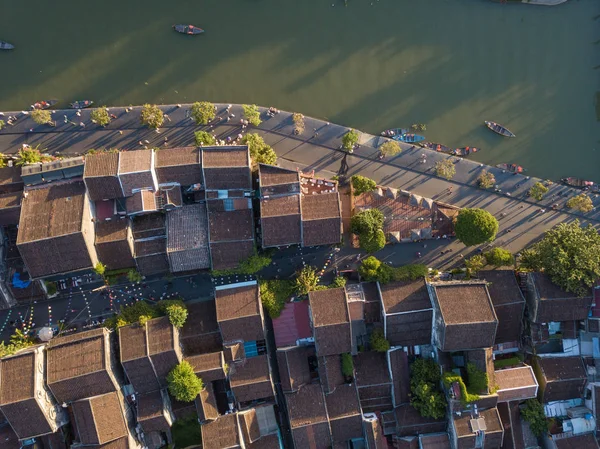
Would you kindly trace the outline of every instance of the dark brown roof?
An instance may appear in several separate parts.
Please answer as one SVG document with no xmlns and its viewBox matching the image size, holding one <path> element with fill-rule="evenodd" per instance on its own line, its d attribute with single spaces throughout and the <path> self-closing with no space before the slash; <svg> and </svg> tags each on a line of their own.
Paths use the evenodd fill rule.
<svg viewBox="0 0 600 449">
<path fill-rule="evenodd" d="M 162 391 L 155 391 L 150 393 L 138 395 L 137 398 L 137 422 L 141 425 L 144 432 L 162 431 L 164 432 L 168 431 L 170 426 L 169 423 L 165 417 L 165 408 Z"/>
<path fill-rule="evenodd" d="M 216 312 L 223 339 L 225 342 L 237 340 L 249 341 L 264 340 L 264 335 L 262 318 L 260 314 L 260 305 L 258 284 L 246 286 L 229 288 L 218 288 L 215 293 L 216 308 Z"/>
<path fill-rule="evenodd" d="M 165 273 L 169 271 L 169 265 L 168 260 L 166 254 L 162 253 L 153 255 L 136 258 L 136 264 L 140 273 L 145 276 L 148 276 L 161 273 Z"/>
<path fill-rule="evenodd" d="M 363 436 L 362 427 L 362 415 L 355 384 L 345 384 L 337 387 L 335 391 L 325 396 L 327 411 L 330 423 L 333 440 L 339 442 L 344 442 L 353 438 L 360 438 Z"/>
<path fill-rule="evenodd" d="M 378 385 L 391 383 L 386 355 L 385 353 L 370 351 L 368 352 L 361 352 L 354 357 L 355 377 L 356 384 L 360 388 L 374 385 Z"/>
<path fill-rule="evenodd" d="M 427 289 L 425 281 L 422 279 L 414 281 L 401 281 L 388 283 L 380 286 L 382 300 L 385 312 L 388 314 L 419 311 L 432 309 L 431 301 Z"/>
<path fill-rule="evenodd" d="M 251 190 L 252 186 L 251 179 L 251 173 L 249 167 L 226 167 L 222 168 L 204 168 L 203 173 L 205 184 L 207 190 Z"/>
<path fill-rule="evenodd" d="M 542 399 L 544 403 L 553 401 L 573 399 L 582 397 L 583 391 L 587 377 L 586 370 L 581 357 L 546 357 L 534 359 L 538 365 L 543 379 L 539 379 L 540 387 L 542 390 Z"/>
<path fill-rule="evenodd" d="M 310 292 L 309 297 L 315 339 L 318 356 L 324 356 L 338 354 L 351 351 L 351 333 L 349 316 L 344 288 L 337 288 L 325 290 Z"/>
<path fill-rule="evenodd" d="M 403 436 L 429 433 L 444 432 L 446 429 L 446 419 L 441 419 L 437 420 L 432 418 L 428 418 L 422 417 L 418 411 L 408 404 L 404 404 L 394 409 L 397 423 L 397 432 L 399 436 Z"/>
<path fill-rule="evenodd" d="M 210 242 L 228 241 L 249 240 L 253 239 L 253 226 L 252 209 L 238 210 L 223 212 L 209 212 Z"/>
<path fill-rule="evenodd" d="M 525 301 L 513 270 L 508 270 L 496 269 L 494 270 L 483 270 L 478 273 L 479 278 L 485 279 L 488 283 L 487 287 L 494 307 L 502 305 L 518 303 L 522 305 Z"/>
<path fill-rule="evenodd" d="M 496 407 L 479 412 L 478 420 L 485 422 L 485 435 L 486 447 L 500 447 L 502 443 L 502 436 L 504 431 L 500 417 Z M 461 416 L 454 418 L 453 423 L 454 431 L 459 441 L 459 445 L 469 445 L 463 447 L 474 447 L 476 437 L 478 430 L 474 429 L 472 422 L 474 418 L 471 414 L 466 413 Z"/>
<path fill-rule="evenodd" d="M 115 153 L 101 152 L 103 153 L 90 154 L 85 156 L 84 180 L 87 187 L 89 196 L 93 201 L 118 198 L 123 196 L 122 188 L 117 176 L 119 161 L 119 154 Z"/>
<path fill-rule="evenodd" d="M 389 369 L 392 374 L 394 407 L 395 406 L 409 402 L 410 379 L 409 381 L 409 367 L 407 355 L 402 349 L 396 349 L 388 353 L 389 361 Z"/>
<path fill-rule="evenodd" d="M 134 244 L 135 257 L 138 258 L 145 256 L 157 254 L 166 254 L 166 239 L 158 237 L 160 238 L 154 238 L 151 240 L 144 240 L 142 241 L 136 240 Z"/>
<path fill-rule="evenodd" d="M 188 356 L 208 352 L 215 352 L 220 350 L 222 346 L 222 342 L 216 315 L 216 304 L 214 300 L 188 304 L 188 318 L 180 332 L 180 339 L 184 352 Z"/>
<path fill-rule="evenodd" d="M 278 434 L 276 433 L 267 435 L 261 436 L 261 438 L 254 442 L 249 445 L 246 445 L 247 449 L 280 449 L 281 447 Z"/>
<path fill-rule="evenodd" d="M 265 164 L 259 164 L 259 178 L 261 187 L 292 183 L 299 183 L 299 172 Z"/>
<path fill-rule="evenodd" d="M 208 223 L 206 210 L 203 204 L 192 204 L 168 212 L 167 217 L 167 251 L 169 258 L 172 272 L 186 271 L 209 268 L 210 264 L 210 257 L 208 247 Z"/>
<path fill-rule="evenodd" d="M 150 171 L 152 167 L 153 150 L 132 150 L 120 152 L 119 167 L 119 174 L 133 173 L 146 171 Z"/>
<path fill-rule="evenodd" d="M 537 298 L 533 307 L 529 307 L 531 321 L 538 323 L 545 323 L 553 321 L 572 321 L 583 320 L 587 318 L 593 298 L 590 291 L 585 297 L 577 297 L 575 294 L 566 292 L 554 284 L 551 280 L 549 276 L 543 273 L 530 273 L 529 276 L 537 292 Z"/>
<path fill-rule="evenodd" d="M 137 216 L 132 219 L 132 230 L 134 239 L 142 239 L 166 234 L 165 227 L 165 214 L 161 213 L 155 213 L 139 216 Z"/>
<path fill-rule="evenodd" d="M 204 388 L 199 394 L 195 401 L 199 421 L 202 422 L 208 420 L 213 420 L 218 418 L 219 414 L 212 384 L 212 382 L 204 383 Z"/>
<path fill-rule="evenodd" d="M 98 259 L 107 266 L 107 269 L 111 270 L 135 267 L 135 263 L 128 238 L 129 220 L 125 219 L 119 219 L 115 220 L 96 222 L 96 242 L 95 242 Z"/>
<path fill-rule="evenodd" d="M 309 247 L 314 246 L 336 244 L 341 241 L 341 218 L 330 218 L 330 219 L 302 221 L 302 232 L 303 246 Z"/>
<path fill-rule="evenodd" d="M 217 270 L 229 269 L 236 268 L 243 261 L 247 259 L 254 254 L 255 248 L 253 240 L 249 240 L 245 241 L 219 242 L 211 242 L 210 246 L 212 266 L 212 269 Z"/>
<path fill-rule="evenodd" d="M 310 384 L 302 387 L 297 393 L 286 394 L 286 398 L 291 428 L 295 428 L 323 422 L 327 422 L 327 414 L 324 395 L 319 384 Z"/>
<path fill-rule="evenodd" d="M 301 216 L 299 215 L 293 215 L 265 218 L 261 218 L 262 240 L 262 246 L 265 247 L 282 246 L 296 244 L 300 244 L 302 240 L 301 229 Z"/>
<path fill-rule="evenodd" d="M 260 430 L 258 421 L 256 411 L 255 409 L 249 409 L 249 410 L 238 412 L 238 419 L 244 441 L 248 444 L 257 440 L 260 438 Z"/>
<path fill-rule="evenodd" d="M 261 202 L 261 218 L 292 215 L 300 215 L 300 195 L 288 195 L 290 196 L 285 196 L 262 199 Z"/>
<path fill-rule="evenodd" d="M 388 315 L 386 319 L 386 337 L 389 341 L 391 345 L 404 346 L 413 346 L 425 344 L 431 344 L 433 311 L 431 310 L 425 310 L 425 311 L 405 313 L 394 315 Z"/>
<path fill-rule="evenodd" d="M 212 353 L 200 354 L 184 358 L 190 363 L 195 373 L 202 379 L 205 384 L 214 380 L 225 379 L 224 362 L 223 352 L 216 352 Z"/>
<path fill-rule="evenodd" d="M 11 425 L 13 429 L 20 439 L 36 437 L 45 434 L 50 433 L 54 430 L 50 424 L 48 419 L 37 401 L 34 398 L 1 406 L 2 411 Z"/>
<path fill-rule="evenodd" d="M 160 386 L 149 357 L 147 353 L 146 328 L 135 324 L 128 326 L 122 327 L 118 329 L 119 335 L 120 359 L 129 380 L 137 393 L 143 393 L 158 390 Z"/>
<path fill-rule="evenodd" d="M 96 245 L 104 243 L 122 241 L 128 238 L 129 221 L 126 219 L 117 219 L 115 220 L 103 221 L 96 223 L 96 238 L 95 243 Z"/>
<path fill-rule="evenodd" d="M 245 358 L 245 350 L 244 343 L 240 341 L 236 342 L 231 342 L 224 346 L 223 351 L 226 362 L 241 360 Z"/>
<path fill-rule="evenodd" d="M 21 184 L 21 191 L 23 188 L 22 186 L 23 182 L 21 176 L 21 167 L 15 166 L 11 167 L 6 167 L 0 168 L 0 186 L 4 187 L 8 186 L 12 184 Z"/>
<path fill-rule="evenodd" d="M 201 425 L 201 431 L 202 435 L 203 449 L 209 449 L 240 448 L 240 434 L 238 428 L 237 413 L 232 413 L 220 417 L 214 421 Z"/>
<path fill-rule="evenodd" d="M 17 436 L 9 424 L 6 423 L 0 426 L 0 440 L 3 449 L 20 449 L 21 446 Z"/>
<path fill-rule="evenodd" d="M 329 218 L 337 218 L 341 217 L 338 191 L 333 193 L 325 193 L 314 195 L 302 195 L 301 203 L 302 215 L 303 221 L 318 220 Z"/>
<path fill-rule="evenodd" d="M 310 382 L 310 376 L 307 347 L 298 346 L 290 349 L 277 349 L 277 356 L 279 371 L 282 388 L 284 392 L 290 392 L 295 391 L 302 386 Z"/>
<path fill-rule="evenodd" d="M 383 431 L 376 416 L 370 417 L 365 417 L 363 422 L 365 433 L 365 439 L 367 443 L 367 447 L 370 449 L 384 449 L 383 436 Z"/>
<path fill-rule="evenodd" d="M 200 152 L 198 148 L 192 147 L 166 149 L 155 152 L 155 169 L 159 184 L 168 183 L 178 183 L 183 186 L 202 183 L 202 172 L 200 162 Z"/>
<path fill-rule="evenodd" d="M 294 443 L 296 449 L 300 448 L 323 449 L 330 449 L 332 446 L 331 441 L 331 432 L 329 422 L 325 421 L 314 424 L 307 425 L 303 427 L 292 428 L 292 435 Z M 339 449 L 339 447 L 334 448 Z"/>
<path fill-rule="evenodd" d="M 341 370 L 341 355 L 330 355 L 332 356 L 319 357 L 318 362 L 319 377 L 324 393 L 328 394 L 334 391 L 339 386 L 344 384 L 345 380 Z"/>
<path fill-rule="evenodd" d="M 110 374 L 110 368 L 107 364 L 108 355 L 106 352 L 109 335 L 106 329 L 102 328 L 53 339 L 47 347 L 46 364 L 47 362 L 46 381 L 52 392 L 59 402 L 69 402 L 112 392 L 116 390 L 117 386 Z"/>
<path fill-rule="evenodd" d="M 86 154 L 85 159 L 84 178 L 94 177 L 117 176 L 119 164 L 119 153 L 107 152 L 100 152 L 93 154 Z"/>
<path fill-rule="evenodd" d="M 23 193 L 21 190 L 16 192 L 0 193 L 0 226 L 13 225 L 18 225 L 20 219 L 21 205 Z"/>
<path fill-rule="evenodd" d="M 204 168 L 213 167 L 249 167 L 250 165 L 249 151 L 247 146 L 232 146 L 218 147 L 202 147 L 202 164 Z"/>
<path fill-rule="evenodd" d="M 241 403 L 259 399 L 268 398 L 273 396 L 273 389 L 270 377 L 270 369 L 267 355 L 263 355 L 245 359 L 244 361 L 236 362 L 232 362 L 230 366 L 229 378 L 232 391 L 237 401 Z"/>
<path fill-rule="evenodd" d="M 33 351 L 11 357 L 7 357 L 0 360 L 0 405 L 4 405 L 27 400 L 36 397 L 35 373 L 36 371 L 36 355 Z"/>
<path fill-rule="evenodd" d="M 514 368 L 495 371 L 494 375 L 495 383 L 498 388 L 497 394 L 499 402 L 517 401 L 521 401 L 526 399 L 533 398 L 537 395 L 538 384 L 532 369 L 528 366 Z"/>
<path fill-rule="evenodd" d="M 554 440 L 557 449 L 598 449 L 599 447 L 598 442 L 595 437 L 593 433 L 589 433 L 584 435 L 574 436 L 567 438 Z"/>
<path fill-rule="evenodd" d="M 436 433 L 438 434 L 419 435 L 420 444 L 422 449 L 451 449 L 451 443 L 450 445 L 449 435 L 446 433 Z"/>
<path fill-rule="evenodd" d="M 181 361 L 178 349 L 179 345 L 178 333 L 167 317 L 162 317 L 147 321 L 146 328 L 148 347 L 148 352 L 161 385 L 166 385 L 166 377 L 173 367 Z"/>
<path fill-rule="evenodd" d="M 127 435 L 127 431 L 122 411 L 117 393 L 111 393 L 75 402 L 72 405 L 76 425 L 79 437 L 78 440 L 83 444 L 104 444 Z"/>
<path fill-rule="evenodd" d="M 138 191 L 130 196 L 126 198 L 126 210 L 128 215 L 132 215 L 145 212 L 154 212 L 158 210 L 158 207 L 154 191 L 147 189 Z"/>
</svg>

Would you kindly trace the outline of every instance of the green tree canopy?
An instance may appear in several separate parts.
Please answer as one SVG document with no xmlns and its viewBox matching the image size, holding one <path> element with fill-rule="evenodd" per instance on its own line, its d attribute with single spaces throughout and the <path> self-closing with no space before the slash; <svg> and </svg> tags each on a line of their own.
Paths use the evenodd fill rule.
<svg viewBox="0 0 600 449">
<path fill-rule="evenodd" d="M 584 213 L 592 211 L 594 209 L 593 202 L 587 194 L 583 193 L 569 199 L 566 204 L 567 207 L 577 210 Z"/>
<path fill-rule="evenodd" d="M 383 144 L 380 148 L 380 152 L 385 156 L 393 156 L 400 153 L 401 152 L 401 148 L 397 141 L 389 140 Z"/>
<path fill-rule="evenodd" d="M 487 263 L 486 259 L 483 255 L 477 254 L 465 260 L 465 265 L 468 271 L 469 275 L 473 274 L 482 269 Z"/>
<path fill-rule="evenodd" d="M 20 166 L 37 163 L 46 161 L 47 160 L 42 154 L 39 149 L 35 148 L 27 147 L 23 147 L 18 151 L 17 155 L 17 159 L 15 163 L 18 166 Z"/>
<path fill-rule="evenodd" d="M 47 110 L 37 109 L 35 109 L 30 112 L 30 115 L 34 122 L 38 124 L 47 124 L 53 121 L 52 120 L 51 112 Z"/>
<path fill-rule="evenodd" d="M 186 307 L 176 304 L 171 304 L 166 307 L 166 314 L 170 322 L 174 327 L 178 328 L 182 328 L 186 321 L 188 316 L 188 312 Z"/>
<path fill-rule="evenodd" d="M 444 417 L 446 413 L 446 402 L 444 397 L 439 388 L 440 378 L 440 369 L 436 362 L 432 359 L 417 358 L 411 366 L 410 386 L 411 396 L 411 405 L 424 417 L 431 417 L 437 419 Z"/>
<path fill-rule="evenodd" d="M 527 268 L 538 271 L 543 271 L 551 278 L 552 282 L 567 291 L 582 296 L 589 294 L 596 280 L 600 278 L 600 236 L 595 228 L 590 225 L 581 228 L 579 221 L 576 220 L 570 223 L 562 223 L 545 233 L 544 238 L 526 250 L 522 252 L 521 263 Z"/>
<path fill-rule="evenodd" d="M 494 175 L 486 170 L 485 170 L 479 175 L 478 180 L 478 184 L 481 188 L 486 189 L 490 188 L 494 186 L 496 181 Z"/>
<path fill-rule="evenodd" d="M 205 131 L 197 131 L 194 133 L 195 137 L 195 142 L 196 146 L 210 146 L 215 145 L 216 141 L 215 137 L 211 134 Z"/>
<path fill-rule="evenodd" d="M 359 139 L 359 134 L 357 130 L 351 129 L 342 137 L 342 148 L 348 151 L 353 150 L 354 146 L 358 143 Z"/>
<path fill-rule="evenodd" d="M 303 133 L 305 129 L 304 117 L 303 114 L 299 113 L 293 113 L 292 117 L 294 124 L 294 134 L 298 135 Z"/>
<path fill-rule="evenodd" d="M 353 192 L 355 196 L 361 195 L 361 194 L 373 191 L 377 188 L 376 182 L 369 178 L 359 175 L 353 175 L 351 179 L 352 186 L 353 188 Z"/>
<path fill-rule="evenodd" d="M 484 254 L 488 265 L 492 265 L 496 267 L 505 266 L 510 266 L 514 264 L 514 257 L 511 252 L 505 249 L 497 247 L 485 253 Z"/>
<path fill-rule="evenodd" d="M 386 243 L 386 238 L 383 230 L 379 229 L 374 233 L 360 234 L 359 239 L 360 247 L 368 253 L 374 253 L 384 248 Z"/>
<path fill-rule="evenodd" d="M 261 301 L 265 309 L 271 318 L 275 318 L 279 317 L 286 303 L 294 293 L 295 289 L 294 283 L 288 280 L 261 280 L 259 283 L 260 289 Z"/>
<path fill-rule="evenodd" d="M 270 146 L 266 144 L 261 136 L 255 133 L 248 133 L 242 139 L 242 143 L 248 145 L 253 164 L 255 165 L 262 163 L 271 165 L 275 165 L 277 161 L 277 156 L 274 150 Z"/>
<path fill-rule="evenodd" d="M 369 341 L 370 342 L 370 346 L 373 351 L 380 352 L 385 352 L 390 349 L 390 345 L 389 341 L 385 338 L 384 334 L 383 329 L 379 328 L 375 328 L 371 334 Z"/>
<path fill-rule="evenodd" d="M 444 160 L 436 162 L 434 169 L 436 175 L 445 179 L 450 180 L 455 176 L 456 170 L 454 163 L 449 159 L 444 159 Z"/>
<path fill-rule="evenodd" d="M 2 130 L 5 126 L 6 124 L 4 120 L 0 120 L 0 130 Z"/>
<path fill-rule="evenodd" d="M 111 122 L 111 118 L 107 110 L 106 111 L 106 106 L 101 106 L 103 107 L 97 108 L 92 110 L 90 114 L 90 119 L 95 123 L 103 127 L 107 126 Z"/>
<path fill-rule="evenodd" d="M 167 377 L 168 389 L 171 395 L 180 402 L 193 402 L 203 388 L 204 388 L 202 380 L 194 373 L 194 370 L 188 361 L 183 361 L 170 371 Z"/>
<path fill-rule="evenodd" d="M 307 294 L 318 289 L 319 276 L 318 278 L 317 268 L 310 266 L 305 266 L 301 271 L 297 273 L 297 276 L 295 280 L 295 289 L 298 294 L 302 296 Z"/>
<path fill-rule="evenodd" d="M 467 246 L 471 246 L 495 240 L 499 225 L 496 218 L 488 212 L 482 209 L 474 209 L 467 208 L 460 211 L 455 223 L 455 231 L 457 238 Z"/>
<path fill-rule="evenodd" d="M 536 182 L 529 190 L 529 196 L 539 201 L 543 199 L 544 195 L 548 192 L 549 189 L 543 184 L 540 182 Z"/>
<path fill-rule="evenodd" d="M 162 110 L 158 106 L 149 104 L 144 104 L 141 111 L 140 119 L 142 124 L 149 127 L 153 129 L 157 129 L 161 127 L 164 121 L 164 116 Z"/>
<path fill-rule="evenodd" d="M 536 436 L 541 437 L 547 434 L 548 430 L 548 424 L 542 404 L 536 399 L 530 399 L 525 402 L 525 406 L 521 410 L 521 415 L 523 418 L 529 425 L 532 431 Z"/>
<path fill-rule="evenodd" d="M 132 269 L 127 272 L 127 277 L 130 282 L 134 283 L 139 282 L 142 280 L 142 276 L 137 270 L 133 269 Z"/>
<path fill-rule="evenodd" d="M 354 366 L 352 356 L 348 353 L 343 353 L 341 356 L 341 369 L 342 373 L 346 378 L 350 378 L 354 377 Z"/>
<path fill-rule="evenodd" d="M 97 274 L 101 276 L 104 276 L 106 269 L 106 265 L 98 261 L 94 267 L 93 271 Z"/>
<path fill-rule="evenodd" d="M 255 126 L 259 126 L 261 122 L 260 116 L 260 112 L 257 106 L 255 105 L 243 105 L 243 111 L 244 115 L 251 125 Z"/>
<path fill-rule="evenodd" d="M 207 125 L 210 121 L 214 119 L 216 114 L 214 104 L 206 101 L 201 102 L 196 102 L 192 104 L 191 111 L 191 115 L 192 117 L 198 125 Z"/>
<path fill-rule="evenodd" d="M 373 208 L 360 212 L 352 217 L 351 222 L 351 232 L 358 235 L 365 234 L 373 234 L 377 231 L 383 228 L 384 220 L 384 216 L 382 212 Z"/>
<path fill-rule="evenodd" d="M 358 269 L 359 274 L 364 281 L 374 281 L 378 280 L 378 275 L 379 269 L 382 264 L 383 263 L 374 256 L 370 256 L 362 260 L 361 264 Z"/>
</svg>

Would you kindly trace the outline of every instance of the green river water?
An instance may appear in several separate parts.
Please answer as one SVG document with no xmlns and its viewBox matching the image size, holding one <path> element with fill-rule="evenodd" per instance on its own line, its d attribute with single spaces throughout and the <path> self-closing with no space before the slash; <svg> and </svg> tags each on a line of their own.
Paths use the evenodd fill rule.
<svg viewBox="0 0 600 449">
<path fill-rule="evenodd" d="M 600 2 L 596 0 L 573 0 L 556 7 L 493 3 L 486 0 L 349 0 L 346 8 L 341 0 L 134 0 L 74 1 L 23 0 L 4 3 L 0 11 L 0 38 L 18 46 L 14 52 L 0 52 L 0 110 L 19 110 L 40 99 L 62 99 L 62 105 L 76 99 L 91 99 L 106 105 L 191 102 L 198 100 L 273 105 L 375 133 L 383 129 L 417 122 L 427 124 L 426 138 L 452 147 L 477 146 L 483 150 L 474 158 L 486 163 L 517 162 L 532 174 L 552 179 L 572 175 L 600 180 L 600 128 L 596 111 L 596 98 L 600 89 Z M 484 128 L 483 120 L 494 120 L 510 128 L 518 137 L 514 139 L 501 138 Z M 170 30 L 173 23 L 190 23 L 206 29 L 205 35 L 188 37 Z"/>
</svg>

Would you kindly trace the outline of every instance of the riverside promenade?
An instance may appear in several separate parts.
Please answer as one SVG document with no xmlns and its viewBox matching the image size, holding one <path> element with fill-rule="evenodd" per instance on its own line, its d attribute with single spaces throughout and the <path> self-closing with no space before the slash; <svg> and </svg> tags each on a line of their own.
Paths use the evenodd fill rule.
<svg viewBox="0 0 600 449">
<path fill-rule="evenodd" d="M 82 154 L 90 149 L 113 148 L 124 150 L 158 147 L 162 148 L 193 145 L 195 131 L 202 129 L 212 132 L 220 139 L 233 138 L 244 132 L 257 132 L 275 149 L 281 166 L 319 172 L 324 176 L 361 174 L 376 180 L 378 184 L 401 189 L 461 207 L 485 208 L 499 219 L 500 229 L 494 245 L 504 247 L 516 253 L 540 237 L 544 232 L 557 224 L 578 218 L 584 224 L 600 225 L 600 215 L 597 208 L 586 214 L 572 211 L 565 206 L 567 199 L 582 192 L 559 184 L 553 184 L 543 200 L 539 202 L 526 197 L 528 190 L 538 179 L 511 173 L 471 161 L 404 144 L 400 154 L 390 158 L 380 159 L 378 147 L 388 139 L 362 133 L 359 147 L 351 154 L 341 150 L 341 139 L 349 128 L 305 116 L 305 132 L 298 137 L 293 134 L 293 121 L 290 113 L 282 111 L 274 117 L 267 117 L 265 108 L 261 108 L 263 122 L 256 128 L 251 126 L 243 130 L 240 123 L 243 113 L 240 105 L 233 105 L 227 115 L 226 104 L 217 104 L 217 116 L 211 125 L 198 127 L 190 117 L 190 105 L 166 105 L 161 107 L 167 118 L 158 133 L 141 125 L 139 119 L 140 107 L 129 108 L 111 107 L 109 112 L 117 117 L 104 129 L 90 122 L 90 110 L 82 110 L 79 116 L 72 110 L 57 110 L 51 114 L 57 126 L 37 125 L 25 114 L 4 112 L 4 121 L 11 115 L 19 117 L 15 124 L 0 131 L 0 153 L 15 154 L 24 143 L 66 156 Z M 426 248 L 417 243 L 389 245 L 377 255 L 395 264 L 406 263 L 414 258 L 417 251 L 423 255 L 420 261 L 436 268 L 446 268 L 460 264 L 462 258 L 474 252 L 477 248 L 466 248 L 459 241 L 443 241 L 430 242 Z M 456 174 L 450 182 L 435 176 L 433 168 L 436 162 L 443 159 L 450 159 L 455 162 Z M 495 174 L 498 191 L 479 189 L 476 179 L 484 169 Z M 600 205 L 600 197 L 592 195 L 595 206 Z M 558 203 L 558 210 L 551 209 L 551 205 Z M 441 254 L 440 248 L 453 251 Z"/>
</svg>

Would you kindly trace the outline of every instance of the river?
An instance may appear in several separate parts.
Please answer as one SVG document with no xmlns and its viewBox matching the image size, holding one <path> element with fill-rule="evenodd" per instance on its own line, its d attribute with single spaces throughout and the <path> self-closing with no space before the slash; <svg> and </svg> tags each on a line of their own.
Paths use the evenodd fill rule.
<svg viewBox="0 0 600 449">
<path fill-rule="evenodd" d="M 573 0 L 556 7 L 493 3 L 485 0 L 349 0 L 346 8 L 341 0 L 147 0 L 61 1 L 27 0 L 5 3 L 0 14 L 0 38 L 17 46 L 15 52 L 0 52 L 0 110 L 19 110 L 40 99 L 60 99 L 63 105 L 76 99 L 93 99 L 99 105 L 190 102 L 201 100 L 272 105 L 376 133 L 386 128 L 421 123 L 427 124 L 426 139 L 453 147 L 474 146 L 483 148 L 474 158 L 485 163 L 515 162 L 524 166 L 533 175 L 551 179 L 574 175 L 600 181 L 600 127 L 596 114 L 600 61 L 600 3 L 596 0 Z M 497 136 L 483 126 L 484 119 L 502 123 L 518 135 L 513 140 Z M 190 23 L 206 29 L 205 35 L 188 37 L 170 30 L 173 23 Z"/>
</svg>

